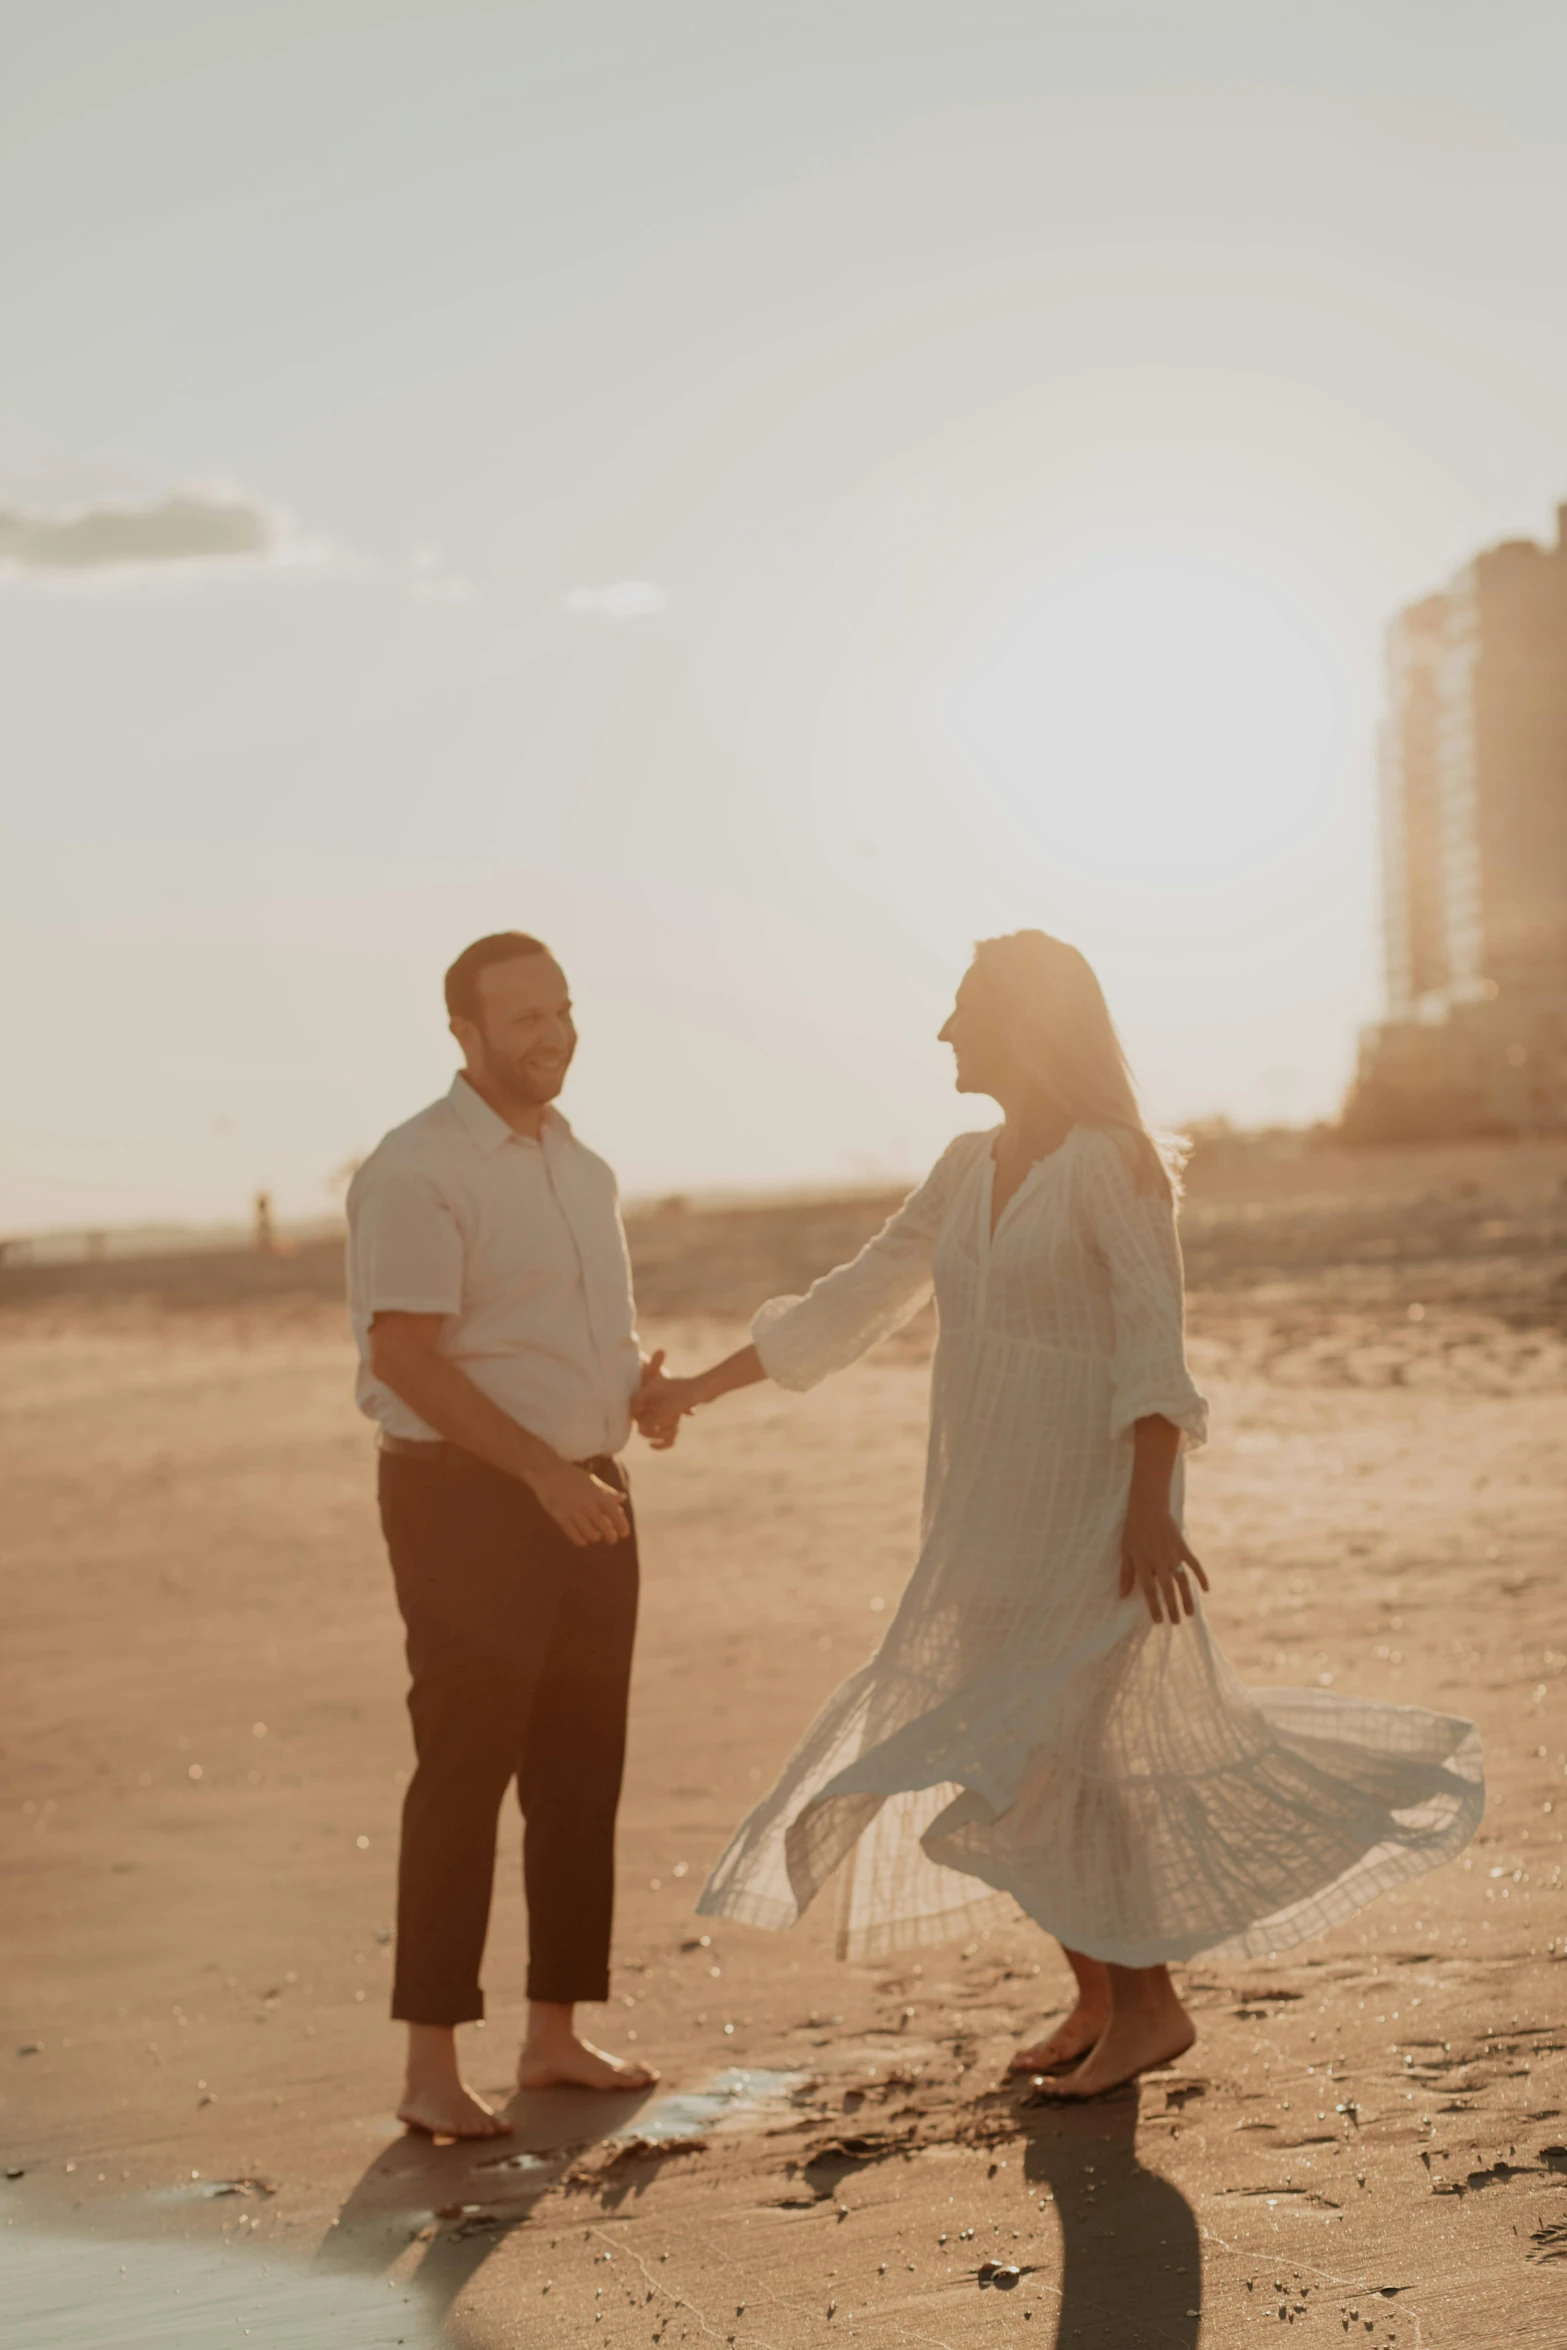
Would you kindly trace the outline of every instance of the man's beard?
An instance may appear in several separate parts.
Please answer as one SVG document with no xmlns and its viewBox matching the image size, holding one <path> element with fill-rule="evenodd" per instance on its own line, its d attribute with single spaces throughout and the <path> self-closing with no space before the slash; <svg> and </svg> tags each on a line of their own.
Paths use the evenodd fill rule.
<svg viewBox="0 0 1567 2350">
<path fill-rule="evenodd" d="M 543 1107 L 553 1101 L 562 1089 L 572 1055 L 568 1051 L 557 1068 L 546 1074 L 531 1072 L 521 1059 L 497 1050 L 487 1039 L 482 1039 L 482 1068 L 486 1080 L 502 1096 L 527 1107 Z"/>
</svg>

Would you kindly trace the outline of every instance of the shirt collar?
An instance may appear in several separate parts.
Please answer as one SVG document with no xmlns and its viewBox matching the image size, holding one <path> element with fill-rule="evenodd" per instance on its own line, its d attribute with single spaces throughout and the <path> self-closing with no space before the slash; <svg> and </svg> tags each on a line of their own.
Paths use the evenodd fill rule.
<svg viewBox="0 0 1567 2350">
<path fill-rule="evenodd" d="M 447 1097 L 465 1131 L 483 1153 L 489 1155 L 510 1141 L 526 1142 L 482 1097 L 461 1071 L 454 1078 Z M 564 1137 L 570 1134 L 568 1122 L 553 1106 L 547 1105 L 542 1113 L 540 1141 L 554 1128 Z"/>
</svg>

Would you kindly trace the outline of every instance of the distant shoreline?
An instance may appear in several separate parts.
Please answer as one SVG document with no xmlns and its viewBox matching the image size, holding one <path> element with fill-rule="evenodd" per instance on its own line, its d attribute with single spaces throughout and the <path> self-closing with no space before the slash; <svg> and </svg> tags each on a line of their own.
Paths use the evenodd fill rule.
<svg viewBox="0 0 1567 2350">
<path fill-rule="evenodd" d="M 1192 1291 L 1233 1294 L 1333 1275 L 1359 1295 L 1370 1285 L 1391 1301 L 1452 1299 L 1518 1327 L 1560 1328 L 1567 1313 L 1567 1139 L 1350 1149 L 1281 1135 L 1269 1139 L 1211 1137 L 1194 1154 L 1181 1223 Z M 683 1195 L 628 1206 L 626 1222 L 641 1313 L 746 1318 L 766 1297 L 803 1290 L 818 1274 L 855 1253 L 907 1193 L 906 1183 L 709 1200 Z M 182 1246 L 18 1259 L 0 1264 L 0 1311 L 38 1304 L 139 1299 L 177 1312 L 304 1302 L 339 1305 L 344 1295 L 342 1226 L 283 1232 L 271 1253 L 235 1233 L 185 1236 Z"/>
</svg>

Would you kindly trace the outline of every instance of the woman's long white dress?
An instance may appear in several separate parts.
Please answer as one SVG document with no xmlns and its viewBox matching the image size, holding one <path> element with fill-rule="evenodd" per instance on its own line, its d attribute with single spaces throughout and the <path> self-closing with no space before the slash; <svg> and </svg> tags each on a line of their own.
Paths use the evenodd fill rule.
<svg viewBox="0 0 1567 2350">
<path fill-rule="evenodd" d="M 1020 1907 L 1068 1946 L 1119 1964 L 1275 1951 L 1319 1933 L 1387 1889 L 1453 1857 L 1473 1835 L 1485 1803 L 1479 1735 L 1467 1721 L 1312 1689 L 1246 1690 L 1216 1647 L 1203 1614 L 1176 1628 L 1152 1625 L 1141 1599 L 1118 1597 L 1119 1554 L 1138 1418 L 1160 1413 L 1199 1445 L 1207 1415 L 1184 1361 L 1182 1268 L 1171 1205 L 1135 1184 L 1124 1146 L 1108 1131 L 1079 1127 L 1027 1176 L 991 1235 L 992 1136 L 964 1135 L 857 1259 L 758 1313 L 752 1332 L 766 1372 L 784 1387 L 804 1389 L 851 1362 L 909 1318 L 935 1287 L 939 1315 L 921 1551 L 881 1649 L 837 1690 L 715 1868 L 698 1905 L 703 1914 L 786 1928 L 841 1866 L 839 1954 L 856 1957 L 943 1939 Z"/>
</svg>

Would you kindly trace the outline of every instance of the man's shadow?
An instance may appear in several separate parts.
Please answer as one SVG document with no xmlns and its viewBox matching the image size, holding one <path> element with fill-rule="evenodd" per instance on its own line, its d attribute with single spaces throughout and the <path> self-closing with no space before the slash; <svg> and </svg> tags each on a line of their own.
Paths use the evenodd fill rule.
<svg viewBox="0 0 1567 2350">
<path fill-rule="evenodd" d="M 372 2274 L 392 2270 L 417 2243 L 425 2245 L 408 2284 L 433 2328 L 437 2326 L 493 2251 L 530 2218 L 536 2206 L 587 2148 L 624 2130 L 653 2092 L 647 2089 L 619 2094 L 567 2089 L 516 2093 L 504 2111 L 512 2133 L 506 2137 L 441 2144 L 421 2133 L 402 2132 L 375 2156 L 347 2197 L 317 2252 L 317 2266 Z"/>
<path fill-rule="evenodd" d="M 1133 2087 L 1102 2102 L 1082 2104 L 1025 2103 L 1018 2116 L 1025 2129 L 1024 2176 L 1030 2187 L 1051 2189 L 1062 2233 L 1061 2301 L 1056 2338 L 1062 2350 L 1132 2350 L 1132 2345 L 1158 2345 L 1158 2350 L 1195 2350 L 1200 2324 L 1202 2277 L 1199 2227 L 1192 2206 L 1169 2181 L 1142 2166 L 1136 2153 L 1140 2092 Z"/>
</svg>

